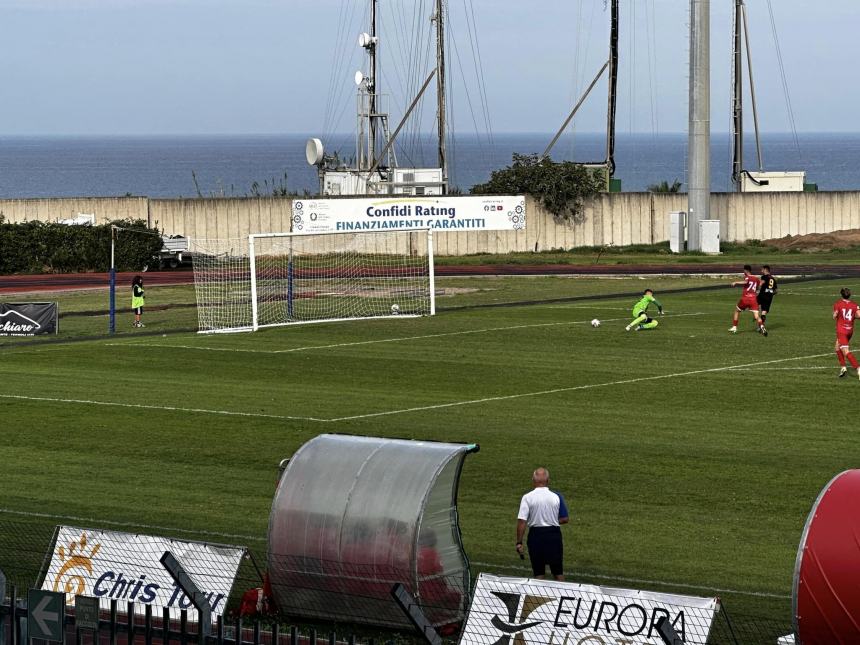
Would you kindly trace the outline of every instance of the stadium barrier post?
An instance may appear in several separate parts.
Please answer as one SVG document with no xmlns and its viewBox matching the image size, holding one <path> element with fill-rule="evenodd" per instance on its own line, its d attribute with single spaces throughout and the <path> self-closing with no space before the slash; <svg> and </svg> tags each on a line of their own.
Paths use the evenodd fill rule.
<svg viewBox="0 0 860 645">
<path fill-rule="evenodd" d="M 170 609 L 167 607 L 163 607 L 162 612 L 162 644 L 169 645 L 171 637 L 171 622 Z"/>
<path fill-rule="evenodd" d="M 128 601 L 126 610 L 127 643 L 134 643 L 136 630 L 135 627 L 135 603 L 132 601 Z"/>
<path fill-rule="evenodd" d="M 186 609 L 182 609 L 180 613 L 180 645 L 188 645 L 188 613 Z"/>
<path fill-rule="evenodd" d="M 10 645 L 17 645 L 18 640 L 17 636 L 18 634 L 17 627 L 18 629 L 17 614 L 17 589 L 15 585 L 12 585 L 10 595 L 10 628 L 9 641 Z"/>
<path fill-rule="evenodd" d="M 151 604 L 146 604 L 144 610 L 145 614 L 144 623 L 144 641 L 145 645 L 152 645 L 153 639 L 152 607 Z M 100 642 L 97 639 L 96 642 Z"/>
<path fill-rule="evenodd" d="M 203 637 L 210 635 L 211 630 L 211 607 L 204 594 L 170 551 L 165 551 L 161 556 L 160 561 L 177 585 L 190 600 L 198 614 L 198 634 Z M 183 632 L 185 631 L 186 611 L 182 610 Z"/>
<path fill-rule="evenodd" d="M 254 235 L 252 233 L 249 237 L 249 251 L 251 296 L 252 318 L 252 327 L 253 331 L 257 331 L 259 327 L 258 320 L 257 288 Z"/>
<path fill-rule="evenodd" d="M 110 613 L 109 636 L 109 645 L 117 645 L 117 624 L 118 620 L 117 603 L 117 599 L 112 598 L 110 602 Z"/>
<path fill-rule="evenodd" d="M 294 238 L 290 236 L 289 241 L 288 272 L 288 291 L 287 295 L 288 299 L 288 316 L 289 320 L 293 320 L 293 286 L 294 266 L 293 262 Z"/>
<path fill-rule="evenodd" d="M 430 623 L 426 617 L 420 606 L 402 583 L 397 583 L 390 589 L 390 594 L 396 602 L 398 606 L 403 612 L 413 625 L 417 631 L 428 645 L 442 645 L 442 640 L 435 629 Z"/>
<path fill-rule="evenodd" d="M 427 240 L 428 250 L 429 287 L 430 295 L 430 314 L 431 316 L 435 315 L 435 270 L 434 263 L 433 240 L 433 233 L 432 229 L 428 229 L 428 236 Z"/>
<path fill-rule="evenodd" d="M 116 309 L 115 304 L 116 284 L 115 249 L 115 244 L 117 232 L 117 227 L 112 224 L 111 231 L 110 271 L 109 276 L 109 334 L 115 334 L 116 326 Z"/>
<path fill-rule="evenodd" d="M 6 577 L 2 570 L 0 570 L 0 645 L 5 645 L 5 624 L 6 606 L 4 605 L 6 597 L 6 585 L 7 587 Z M 10 620 L 10 626 L 14 625 L 14 611 Z"/>
<path fill-rule="evenodd" d="M 658 634 L 665 645 L 683 645 L 683 641 L 674 629 L 672 625 L 666 616 L 661 616 L 657 621 L 656 625 Z"/>
<path fill-rule="evenodd" d="M 288 270 L 287 293 L 288 317 L 291 321 L 293 318 L 293 262 L 291 257 L 288 263 Z"/>
</svg>

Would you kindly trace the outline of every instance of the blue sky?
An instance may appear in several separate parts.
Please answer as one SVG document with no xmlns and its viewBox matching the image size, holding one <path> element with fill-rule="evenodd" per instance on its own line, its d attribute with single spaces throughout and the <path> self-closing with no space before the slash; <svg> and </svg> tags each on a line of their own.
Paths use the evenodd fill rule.
<svg viewBox="0 0 860 645">
<path fill-rule="evenodd" d="M 360 0 L 0 0 L 0 77 L 4 91 L 0 112 L 0 135 L 108 135 L 349 132 L 353 127 L 354 97 L 353 74 L 363 63 L 356 42 L 365 3 Z M 487 120 L 493 132 L 551 132 L 561 123 L 579 91 L 604 62 L 608 23 L 602 0 L 449 0 L 452 48 L 449 52 L 454 126 L 459 133 L 485 132 Z M 860 3 L 855 0 L 771 0 L 798 131 L 860 131 L 856 63 L 860 58 Z M 622 14 L 618 117 L 619 132 L 685 132 L 687 118 L 688 0 L 621 0 Z M 392 127 L 409 98 L 401 87 L 420 82 L 429 70 L 408 42 L 429 33 L 430 0 L 380 0 L 381 11 L 386 13 L 382 48 L 384 92 L 392 91 Z M 765 131 L 789 131 L 790 125 L 771 30 L 767 0 L 747 0 L 761 122 Z M 725 132 L 730 125 L 729 98 L 731 0 L 712 0 L 712 130 Z M 600 84 L 575 124 L 578 132 L 598 131 L 603 127 L 605 86 Z M 472 52 L 480 49 L 486 105 L 482 105 Z M 432 129 L 432 107 L 428 104 L 413 128 Z M 413 13 L 417 31 L 409 30 Z"/>
</svg>

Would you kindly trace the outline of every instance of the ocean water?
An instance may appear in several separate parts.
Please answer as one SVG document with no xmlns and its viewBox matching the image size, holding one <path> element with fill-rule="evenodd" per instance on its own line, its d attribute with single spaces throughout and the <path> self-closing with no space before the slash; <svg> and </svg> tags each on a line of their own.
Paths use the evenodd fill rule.
<svg viewBox="0 0 860 645">
<path fill-rule="evenodd" d="M 304 153 L 305 135 L 102 137 L 0 137 L 0 198 L 143 195 L 153 197 L 196 197 L 199 192 L 205 196 L 244 196 L 252 193 L 255 182 L 260 193 L 272 193 L 272 187 L 286 187 L 293 192 L 315 191 L 318 185 L 315 170 L 306 163 Z M 800 134 L 797 142 L 789 134 L 770 134 L 762 137 L 765 170 L 806 170 L 808 182 L 817 183 L 820 190 L 860 190 L 860 133 L 856 134 Z M 619 134 L 616 144 L 616 177 L 621 179 L 623 191 L 642 191 L 655 182 L 680 180 L 686 185 L 687 138 L 682 134 L 647 135 Z M 492 170 L 511 164 L 511 153 L 541 153 L 552 136 L 548 134 L 496 134 L 491 141 L 485 136 L 455 136 L 449 146 L 451 183 L 464 190 L 488 178 Z M 604 138 L 596 134 L 579 134 L 561 138 L 553 150 L 553 158 L 593 161 L 603 158 Z M 711 185 L 714 192 L 730 191 L 730 139 L 725 133 L 712 136 Z M 428 138 L 398 152 L 400 165 L 434 165 L 436 148 Z M 351 158 L 353 145 L 351 135 L 338 136 L 342 158 Z M 751 139 L 745 144 L 746 168 L 756 168 L 754 143 Z"/>
</svg>

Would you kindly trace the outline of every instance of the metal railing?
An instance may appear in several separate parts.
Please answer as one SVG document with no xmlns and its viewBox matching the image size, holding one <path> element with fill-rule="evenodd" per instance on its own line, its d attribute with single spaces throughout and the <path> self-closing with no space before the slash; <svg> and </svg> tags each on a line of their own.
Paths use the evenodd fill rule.
<svg viewBox="0 0 860 645">
<path fill-rule="evenodd" d="M 110 601 L 110 608 L 99 611 L 98 629 L 85 628 L 77 624 L 74 612 L 65 604 L 61 617 L 63 645 L 168 645 L 172 643 L 183 645 L 390 645 L 415 640 L 407 635 L 383 638 L 361 635 L 351 631 L 325 630 L 315 626 L 283 625 L 279 621 L 244 620 L 239 616 L 228 619 L 218 615 L 210 633 L 206 635 L 197 622 L 197 611 L 182 610 L 179 619 L 171 618 L 169 609 L 165 607 L 161 613 L 153 612 L 152 606 L 134 602 L 120 603 L 115 599 Z M 9 597 L 0 604 L 0 645 L 27 645 L 33 639 L 27 630 L 28 612 L 26 596 L 19 597 L 18 590 L 13 585 Z"/>
</svg>

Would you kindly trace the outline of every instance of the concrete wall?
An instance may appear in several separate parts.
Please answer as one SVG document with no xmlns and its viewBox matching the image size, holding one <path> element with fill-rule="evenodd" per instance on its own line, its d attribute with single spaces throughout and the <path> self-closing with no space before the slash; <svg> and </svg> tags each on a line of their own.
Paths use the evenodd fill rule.
<svg viewBox="0 0 860 645">
<path fill-rule="evenodd" d="M 250 233 L 279 232 L 290 232 L 291 199 L 281 198 L 224 198 L 222 199 L 184 199 L 168 200 L 156 199 L 150 200 L 149 213 L 150 225 L 158 228 L 168 234 L 177 234 L 196 239 L 246 238 Z"/>
<path fill-rule="evenodd" d="M 0 200 L 0 212 L 6 222 L 15 223 L 34 220 L 52 222 L 62 219 L 73 218 L 80 213 L 95 214 L 97 224 L 116 219 L 147 219 L 149 199 L 145 197 L 124 197 L 112 198 L 94 197 L 92 198 L 52 198 Z"/>
<path fill-rule="evenodd" d="M 434 235 L 436 254 L 445 255 L 564 249 L 580 246 L 646 244 L 668 240 L 668 212 L 686 209 L 686 195 L 635 193 L 601 194 L 586 206 L 582 217 L 577 222 L 559 222 L 540 208 L 532 197 L 527 198 L 527 227 L 525 231 L 439 232 Z M 161 199 L 130 198 L 91 198 L 0 200 L 0 211 L 9 223 L 30 220 L 54 221 L 84 213 L 95 213 L 98 222 L 126 218 L 142 218 L 168 234 L 180 234 L 196 239 L 244 238 L 250 233 L 290 231 L 291 200 L 286 198 Z M 818 193 L 717 193 L 712 195 L 711 217 L 721 221 L 721 236 L 723 241 L 741 241 L 749 239 L 767 239 L 813 232 L 826 232 L 860 227 L 860 192 L 822 192 Z"/>
</svg>

